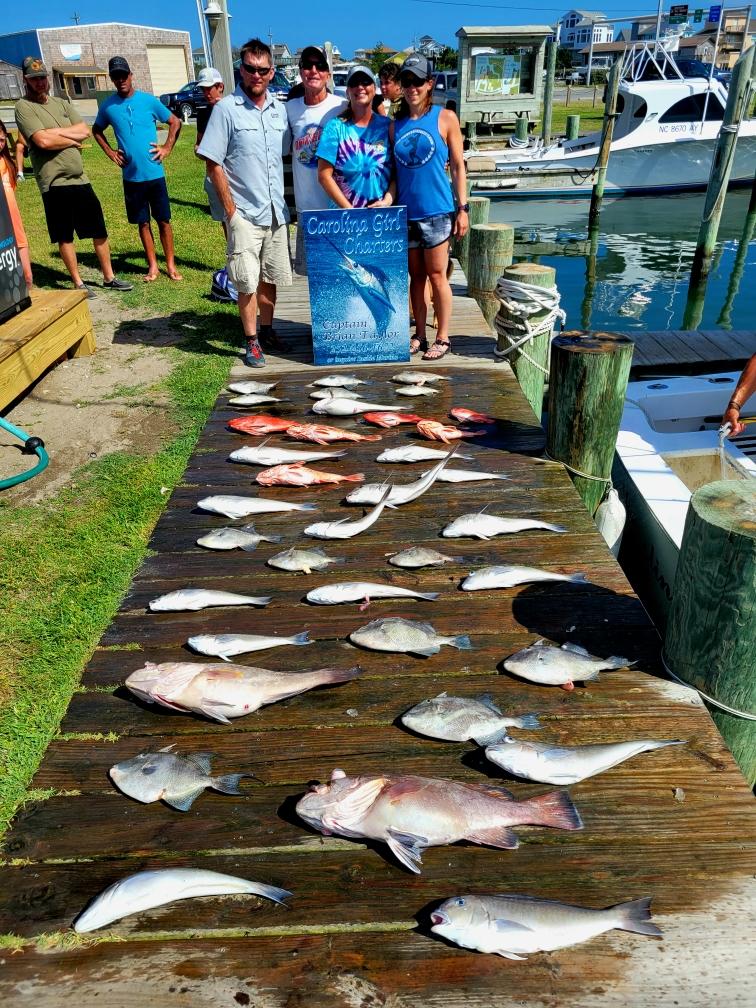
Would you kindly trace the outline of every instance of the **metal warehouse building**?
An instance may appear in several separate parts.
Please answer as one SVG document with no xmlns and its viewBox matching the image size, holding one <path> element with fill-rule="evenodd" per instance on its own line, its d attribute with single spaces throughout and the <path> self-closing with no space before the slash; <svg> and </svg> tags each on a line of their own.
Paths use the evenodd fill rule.
<svg viewBox="0 0 756 1008">
<path fill-rule="evenodd" d="M 194 78 L 189 32 L 120 23 L 104 23 L 39 29 L 0 36 L 0 60 L 19 67 L 26 56 L 39 56 L 45 64 L 51 77 L 51 94 L 78 99 L 94 97 L 97 90 L 112 89 L 107 73 L 108 60 L 114 55 L 124 55 L 132 68 L 137 88 L 157 95 L 176 90 Z"/>
</svg>

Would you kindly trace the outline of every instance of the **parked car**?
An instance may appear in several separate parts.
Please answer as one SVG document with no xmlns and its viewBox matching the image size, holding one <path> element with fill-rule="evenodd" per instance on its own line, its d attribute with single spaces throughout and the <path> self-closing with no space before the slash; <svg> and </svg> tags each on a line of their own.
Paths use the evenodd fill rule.
<svg viewBox="0 0 756 1008">
<path fill-rule="evenodd" d="M 456 112 L 458 105 L 458 77 L 456 69 L 455 71 L 438 71 L 435 75 L 435 79 L 432 102 L 436 105 L 440 105 L 445 108 Z"/>
<path fill-rule="evenodd" d="M 205 108 L 207 104 L 204 93 L 194 80 L 183 86 L 178 92 L 173 92 L 160 95 L 159 100 L 184 122 L 188 122 L 191 117 L 196 116 L 197 108 Z"/>
<path fill-rule="evenodd" d="M 333 93 L 339 97 L 346 98 L 346 83 L 349 73 L 348 71 L 334 71 L 332 75 L 333 85 Z"/>
</svg>

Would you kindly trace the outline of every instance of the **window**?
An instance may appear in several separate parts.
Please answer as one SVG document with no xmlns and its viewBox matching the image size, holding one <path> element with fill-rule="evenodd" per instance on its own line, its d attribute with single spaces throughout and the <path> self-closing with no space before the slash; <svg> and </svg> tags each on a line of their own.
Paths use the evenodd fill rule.
<svg viewBox="0 0 756 1008">
<path fill-rule="evenodd" d="M 88 90 L 96 90 L 96 82 L 94 77 L 86 77 L 86 83 Z"/>
<path fill-rule="evenodd" d="M 83 91 L 82 86 L 82 82 L 80 77 L 73 77 L 72 82 L 73 90 L 76 95 L 82 95 Z"/>
<path fill-rule="evenodd" d="M 723 117 L 723 108 L 717 97 L 710 92 L 707 104 L 705 94 L 701 93 L 689 96 L 677 102 L 659 118 L 659 123 L 681 123 L 702 121 L 704 113 L 704 106 L 706 106 L 706 121 L 721 121 Z"/>
</svg>

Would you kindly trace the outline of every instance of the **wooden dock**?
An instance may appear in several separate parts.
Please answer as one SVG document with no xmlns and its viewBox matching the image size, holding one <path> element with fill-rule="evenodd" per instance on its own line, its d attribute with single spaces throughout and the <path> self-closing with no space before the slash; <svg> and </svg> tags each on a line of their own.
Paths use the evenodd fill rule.
<svg viewBox="0 0 756 1008">
<path fill-rule="evenodd" d="M 323 575 L 290 575 L 267 567 L 264 560 L 287 545 L 305 543 L 306 514 L 259 516 L 258 530 L 284 536 L 283 546 L 264 543 L 253 553 L 212 553 L 194 545 L 201 532 L 232 523 L 194 509 L 198 499 L 212 492 L 255 493 L 255 468 L 227 462 L 229 451 L 257 440 L 227 432 L 227 396 L 222 395 L 150 541 L 150 552 L 92 659 L 33 784 L 36 797 L 23 806 L 5 839 L 0 877 L 0 934 L 13 935 L 0 946 L 0 998 L 4 1006 L 56 1007 L 73 998 L 78 1008 L 248 1005 L 257 1008 L 429 1008 L 665 1006 L 737 1006 L 753 1003 L 747 950 L 753 936 L 754 811 L 752 797 L 697 695 L 661 678 L 657 635 L 560 466 L 537 460 L 544 438 L 508 367 L 488 361 L 492 342 L 473 304 L 455 302 L 455 353 L 442 367 L 450 379 L 434 399 L 405 400 L 412 411 L 441 419 L 454 404 L 489 412 L 501 419 L 493 434 L 463 443 L 475 460 L 461 465 L 509 474 L 510 482 L 435 486 L 415 503 L 384 514 L 362 537 L 320 544 L 347 562 Z M 518 826 L 519 850 L 460 845 L 428 849 L 420 877 L 399 867 L 384 845 L 318 835 L 298 820 L 293 806 L 312 780 L 326 780 L 335 766 L 354 774 L 412 774 L 510 786 L 519 798 L 544 793 L 551 787 L 508 780 L 473 746 L 412 736 L 396 720 L 408 706 L 443 691 L 471 698 L 487 692 L 509 713 L 540 712 L 539 741 L 573 744 L 634 738 L 685 739 L 688 745 L 648 753 L 569 789 L 586 825 L 580 833 Z M 224 725 L 142 704 L 121 685 L 145 661 L 192 660 L 185 638 L 196 632 L 298 632 L 306 628 L 316 643 L 307 649 L 280 648 L 247 656 L 246 663 L 284 671 L 360 663 L 365 673 L 351 684 L 305 693 Z M 430 911 L 448 896 L 472 892 L 516 892 L 598 907 L 650 895 L 661 940 L 615 931 L 573 948 L 514 962 L 453 947 L 429 933 Z M 91 898 L 116 880 L 144 868 L 201 866 L 294 891 L 289 911 L 249 896 L 190 899 L 126 918 L 89 938 L 75 939 L 70 924 Z M 215 752 L 214 773 L 251 772 L 243 799 L 206 791 L 187 813 L 128 800 L 110 784 L 106 771 L 121 760 L 174 743 L 180 753 Z M 571 692 L 532 684 L 501 672 L 501 659 L 539 638 L 580 643 L 596 655 L 623 654 L 636 664 Z M 344 640 L 351 630 L 388 614 L 430 621 L 443 634 L 470 633 L 474 651 L 448 649 L 428 659 L 359 650 Z M 279 331 L 297 343 L 292 359 L 271 361 L 289 415 L 302 415 L 309 404 L 305 383 L 324 372 L 307 367 L 306 307 L 300 285 L 281 298 Z M 340 580 L 386 580 L 441 592 L 437 601 L 376 601 L 365 614 L 354 606 L 310 607 L 301 598 L 311 587 Z M 438 539 L 446 520 L 489 504 L 497 514 L 536 517 L 568 526 L 565 535 L 533 532 L 486 541 Z M 531 564 L 560 572 L 585 571 L 590 585 L 547 584 L 463 595 L 458 582 L 470 569 L 492 562 Z M 149 599 L 187 584 L 274 596 L 266 610 L 213 609 L 195 613 L 146 613 Z M 345 458 L 319 464 L 323 469 L 410 482 L 426 465 L 384 466 L 373 461 L 382 448 L 411 442 L 401 426 L 374 443 L 349 444 Z M 403 572 L 386 564 L 386 553 L 423 541 L 460 559 L 445 568 Z M 318 502 L 322 520 L 344 517 L 343 489 L 259 489 L 262 497 Z M 360 368 L 376 401 L 395 402 L 388 379 L 401 366 Z M 367 425 L 349 420 L 332 422 L 362 432 Z"/>
<path fill-rule="evenodd" d="M 661 372 L 665 374 L 687 374 L 721 370 L 740 370 L 756 350 L 756 331 L 740 330 L 669 330 L 669 331 L 633 333 L 628 334 L 635 344 L 631 375 L 638 377 Z"/>
</svg>

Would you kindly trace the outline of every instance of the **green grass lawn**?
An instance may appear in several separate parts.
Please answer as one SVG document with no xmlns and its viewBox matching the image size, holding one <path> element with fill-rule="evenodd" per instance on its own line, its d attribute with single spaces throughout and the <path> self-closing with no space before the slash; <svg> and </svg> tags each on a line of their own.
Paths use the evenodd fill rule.
<svg viewBox="0 0 756 1008">
<path fill-rule="evenodd" d="M 83 152 L 88 175 L 103 204 L 117 274 L 134 282 L 134 291 L 120 296 L 102 290 L 98 296 L 136 308 L 148 318 L 166 318 L 187 339 L 178 347 L 155 351 L 167 355 L 173 369 L 163 385 L 170 398 L 172 418 L 180 434 L 148 455 L 107 454 L 75 475 L 72 485 L 58 495 L 34 506 L 12 507 L 0 497 L 0 830 L 8 823 L 59 724 L 88 659 L 145 554 L 148 537 L 169 495 L 160 489 L 176 485 L 230 368 L 241 335 L 236 308 L 207 301 L 211 271 L 225 262 L 221 228 L 208 218 L 202 184 L 204 167 L 193 154 L 194 127 L 185 128 L 166 165 L 172 202 L 177 258 L 185 282 L 175 285 L 164 276 L 152 285 L 139 282 L 146 265 L 135 228 L 125 221 L 120 173 L 93 142 Z M 18 188 L 18 197 L 29 240 L 36 283 L 42 286 L 71 286 L 68 276 L 48 239 L 37 185 L 31 178 Z M 100 278 L 90 242 L 81 242 L 79 251 L 84 277 Z"/>
<path fill-rule="evenodd" d="M 563 100 L 556 99 L 553 106 L 552 123 L 552 136 L 564 135 L 566 128 L 566 122 L 568 115 L 576 114 L 580 115 L 580 135 L 600 130 L 603 122 L 604 106 L 601 100 L 601 89 L 599 89 L 595 107 L 592 100 L 571 101 L 568 106 Z"/>
</svg>

